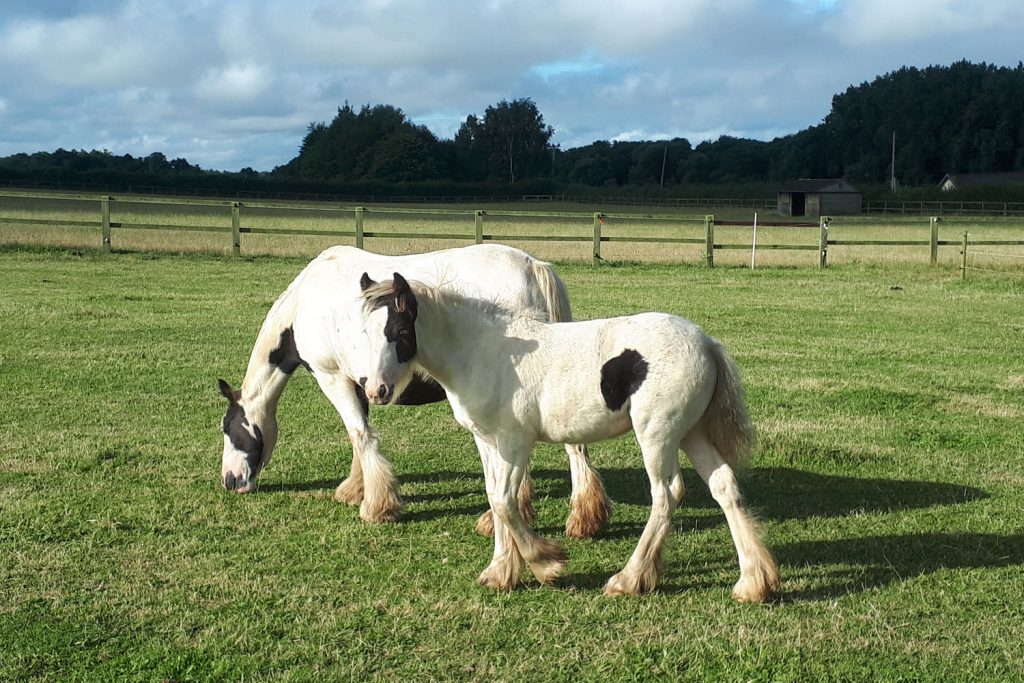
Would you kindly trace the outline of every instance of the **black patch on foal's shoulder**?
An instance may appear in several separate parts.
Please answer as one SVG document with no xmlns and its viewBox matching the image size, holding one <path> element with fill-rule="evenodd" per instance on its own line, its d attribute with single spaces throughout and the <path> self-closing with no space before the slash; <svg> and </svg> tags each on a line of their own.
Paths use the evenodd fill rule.
<svg viewBox="0 0 1024 683">
<path fill-rule="evenodd" d="M 632 349 L 626 349 L 618 356 L 607 361 L 601 368 L 601 379 L 600 384 L 602 395 L 607 407 L 612 411 L 618 411 L 639 388 L 646 378 L 648 370 L 648 364 L 640 353 Z"/>
<path fill-rule="evenodd" d="M 279 344 L 269 355 L 269 363 L 278 367 L 287 374 L 291 374 L 300 366 L 304 366 L 308 370 L 309 366 L 300 358 L 295 341 L 293 327 L 288 327 L 281 332 Z"/>
</svg>

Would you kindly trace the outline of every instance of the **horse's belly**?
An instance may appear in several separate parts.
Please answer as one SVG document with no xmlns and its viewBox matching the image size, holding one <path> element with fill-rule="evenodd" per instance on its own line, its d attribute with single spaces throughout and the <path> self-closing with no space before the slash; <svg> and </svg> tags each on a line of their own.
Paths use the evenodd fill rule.
<svg viewBox="0 0 1024 683">
<path fill-rule="evenodd" d="M 632 424 L 627 410 L 616 414 L 605 411 L 593 412 L 584 410 L 576 413 L 567 413 L 557 416 L 560 419 L 545 419 L 541 436 L 541 440 L 554 443 L 591 443 L 615 437 L 631 430 Z"/>
</svg>

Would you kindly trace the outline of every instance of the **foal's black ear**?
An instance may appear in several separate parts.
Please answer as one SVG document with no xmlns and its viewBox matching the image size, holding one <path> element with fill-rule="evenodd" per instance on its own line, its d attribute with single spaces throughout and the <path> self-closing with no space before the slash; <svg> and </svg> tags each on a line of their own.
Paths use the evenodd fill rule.
<svg viewBox="0 0 1024 683">
<path fill-rule="evenodd" d="M 417 310 L 417 305 L 415 297 L 407 280 L 400 273 L 396 272 L 393 275 L 393 292 L 396 311 L 399 313 L 410 313 L 413 320 L 416 320 Z"/>
<path fill-rule="evenodd" d="M 235 396 L 234 392 L 226 381 L 222 379 L 218 379 L 218 382 L 221 394 L 230 402 L 235 402 Z"/>
<path fill-rule="evenodd" d="M 360 279 L 360 286 L 362 291 L 364 291 L 371 286 L 375 284 L 375 281 L 370 278 L 367 272 L 364 272 Z"/>
</svg>

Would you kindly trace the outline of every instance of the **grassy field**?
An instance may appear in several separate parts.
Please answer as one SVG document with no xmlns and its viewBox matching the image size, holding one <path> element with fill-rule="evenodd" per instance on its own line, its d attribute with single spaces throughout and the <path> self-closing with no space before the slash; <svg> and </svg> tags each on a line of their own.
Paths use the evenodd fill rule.
<svg viewBox="0 0 1024 683">
<path fill-rule="evenodd" d="M 981 275 L 962 284 L 953 269 L 916 265 L 757 269 L 560 263 L 580 319 L 659 309 L 692 318 L 731 349 L 743 371 L 761 446 L 740 483 L 779 560 L 784 583 L 782 600 L 767 606 L 737 605 L 728 597 L 739 572 L 723 516 L 691 469 L 686 469 L 687 496 L 674 518 L 664 580 L 656 594 L 637 599 L 605 599 L 600 587 L 627 560 L 649 511 L 646 477 L 631 437 L 595 445 L 591 450 L 615 505 L 611 527 L 591 541 L 565 540 L 571 561 L 557 586 L 494 594 L 474 585 L 491 555 L 491 541 L 473 534 L 473 523 L 486 504 L 473 440 L 456 426 L 446 405 L 375 411 L 383 448 L 396 465 L 408 507 L 400 524 L 369 526 L 331 496 L 352 455 L 340 422 L 308 373 L 298 371 L 280 403 L 281 441 L 256 495 L 229 495 L 218 487 L 223 406 L 215 378 L 240 382 L 254 337 L 270 304 L 305 263 L 303 258 L 114 253 L 29 247 L 0 248 L 0 396 L 0 679 L 14 681 L 572 680 L 873 681 L 1022 680 L 1024 631 L 1024 285 L 1018 277 Z M 534 458 L 539 530 L 559 539 L 567 510 L 568 472 L 562 449 L 543 445 Z"/>
<path fill-rule="evenodd" d="M 528 202 L 481 206 L 377 204 L 366 207 L 363 230 L 376 236 L 365 238 L 364 248 L 381 253 L 405 253 L 446 248 L 472 243 L 475 232 L 473 209 L 485 209 L 484 234 L 553 261 L 592 261 L 593 213 L 604 207 Z M 715 243 L 746 246 L 715 251 L 717 265 L 750 265 L 753 211 L 745 209 L 661 209 L 656 214 L 634 210 L 610 211 L 603 226 L 602 258 L 614 262 L 677 263 L 704 263 L 705 213 L 710 212 L 720 219 L 749 221 L 752 225 L 715 228 Z M 112 248 L 131 251 L 231 254 L 231 209 L 227 201 L 191 200 L 193 204 L 174 203 L 181 200 L 127 197 L 111 202 L 111 220 L 114 224 L 216 228 L 221 232 L 113 228 Z M 87 249 L 100 245 L 99 202 L 95 199 L 26 198 L 0 193 L 0 243 Z M 915 240 L 924 244 L 909 246 L 871 245 L 835 245 L 829 248 L 829 263 L 929 263 L 929 219 L 925 217 L 846 216 L 834 218 L 829 237 L 836 240 L 878 241 Z M 328 204 L 302 205 L 283 203 L 275 206 L 243 205 L 239 211 L 243 229 L 326 232 L 355 230 L 354 208 Z M 779 216 L 760 211 L 756 263 L 761 266 L 815 266 L 818 261 L 818 228 L 763 226 L 764 221 L 781 221 Z M 939 240 L 955 243 L 939 249 L 939 262 L 950 267 L 959 264 L 961 235 L 967 230 L 973 239 L 1024 240 L 1024 220 L 1011 218 L 948 218 L 939 223 Z M 241 252 L 247 256 L 312 256 L 335 243 L 353 244 L 355 238 L 301 234 L 241 234 Z M 986 248 L 972 262 L 979 267 L 1024 272 L 1024 244 Z M 698 242 L 681 244 L 630 242 L 636 238 L 682 238 Z M 772 245 L 800 245 L 808 250 L 776 250 Z M 530 212 L 560 212 L 561 216 L 530 216 Z M 56 225 L 56 221 L 81 221 L 92 225 Z M 425 235 L 433 237 L 392 237 L 395 233 Z M 568 237 L 570 241 L 547 241 L 553 236 Z M 19 220 L 37 221 L 32 224 L 10 222 Z"/>
</svg>

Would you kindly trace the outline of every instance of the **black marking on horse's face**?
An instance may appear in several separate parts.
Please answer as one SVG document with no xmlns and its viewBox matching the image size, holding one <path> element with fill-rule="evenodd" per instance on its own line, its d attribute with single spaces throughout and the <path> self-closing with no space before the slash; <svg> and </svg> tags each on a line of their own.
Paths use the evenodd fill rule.
<svg viewBox="0 0 1024 683">
<path fill-rule="evenodd" d="M 230 401 L 227 412 L 222 421 L 222 431 L 228 438 L 233 447 L 244 454 L 248 465 L 254 477 L 260 468 L 263 454 L 264 443 L 262 431 L 258 425 L 250 424 L 243 407 L 237 401 Z M 251 432 L 246 428 L 251 426 Z"/>
<path fill-rule="evenodd" d="M 292 374 L 300 365 L 309 370 L 308 364 L 300 358 L 294 338 L 294 332 L 292 327 L 287 327 L 280 335 L 279 345 L 269 354 L 269 363 L 278 367 L 287 374 Z"/>
<path fill-rule="evenodd" d="M 609 410 L 618 411 L 639 388 L 646 378 L 648 370 L 648 364 L 640 353 L 631 349 L 626 349 L 618 356 L 609 360 L 602 366 L 600 386 L 603 398 Z"/>
</svg>

